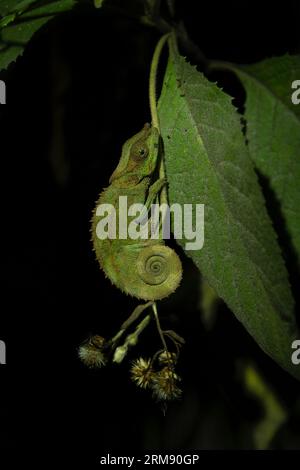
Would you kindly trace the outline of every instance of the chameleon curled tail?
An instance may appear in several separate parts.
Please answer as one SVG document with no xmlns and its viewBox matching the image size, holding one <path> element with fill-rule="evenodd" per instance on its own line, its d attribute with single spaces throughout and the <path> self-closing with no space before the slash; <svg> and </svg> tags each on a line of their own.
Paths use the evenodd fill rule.
<svg viewBox="0 0 300 470">
<path fill-rule="evenodd" d="M 142 287 L 145 296 L 144 299 L 157 300 L 167 296 L 174 292 L 180 283 L 182 272 L 181 263 L 175 251 L 164 245 L 157 244 L 142 249 L 137 259 L 136 265 L 137 269 L 137 273 L 140 279 L 141 284 L 144 283 Z"/>
<path fill-rule="evenodd" d="M 140 299 L 153 301 L 162 299 L 168 296 L 174 292 L 180 283 L 182 275 L 182 269 L 180 260 L 175 251 L 163 244 L 158 243 L 138 249 L 127 247 L 118 250 L 116 256 L 112 253 L 108 256 L 100 252 L 96 249 L 96 253 L 101 267 L 112 282 L 114 284 L 125 293 Z"/>
<path fill-rule="evenodd" d="M 137 259 L 136 263 L 138 280 L 139 281 L 141 298 L 145 300 L 159 300 L 172 294 L 177 288 L 180 283 L 182 275 L 182 269 L 180 260 L 174 250 L 164 245 L 157 244 L 142 249 Z"/>
<path fill-rule="evenodd" d="M 123 290 L 127 293 L 144 300 L 160 300 L 172 294 L 177 288 L 180 283 L 182 275 L 182 269 L 180 259 L 174 250 L 162 244 L 156 244 L 142 248 L 132 265 L 129 268 L 131 273 L 130 278 L 130 283 L 126 280 Z"/>
</svg>

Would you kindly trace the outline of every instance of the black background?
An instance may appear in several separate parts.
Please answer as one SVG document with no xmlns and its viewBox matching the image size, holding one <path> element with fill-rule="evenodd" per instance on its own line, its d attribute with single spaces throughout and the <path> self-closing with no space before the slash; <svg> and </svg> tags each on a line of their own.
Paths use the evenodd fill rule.
<svg viewBox="0 0 300 470">
<path fill-rule="evenodd" d="M 163 325 L 173 328 L 186 339 L 179 367 L 184 389 L 183 401 L 170 405 L 166 417 L 148 393 L 138 390 L 128 379 L 129 362 L 94 372 L 86 369 L 77 359 L 77 347 L 91 332 L 108 336 L 113 335 L 137 303 L 113 287 L 100 271 L 91 250 L 89 223 L 94 203 L 117 163 L 122 143 L 150 119 L 147 96 L 149 64 L 160 33 L 139 23 L 126 9 L 125 2 L 118 2 L 124 14 L 107 6 L 99 11 L 84 5 L 52 21 L 35 36 L 17 62 L 1 75 L 7 86 L 7 104 L 0 107 L 1 163 L 1 258 L 2 262 L 0 338 L 7 343 L 7 366 L 0 366 L 0 450 L 15 455 L 24 447 L 32 458 L 42 448 L 45 459 L 60 453 L 69 460 L 79 457 L 92 460 L 114 450 L 126 454 L 147 449 L 253 449 L 252 429 L 263 414 L 260 404 L 244 390 L 241 371 L 248 360 L 253 360 L 288 411 L 288 421 L 275 437 L 272 449 L 300 448 L 300 385 L 263 353 L 225 305 L 220 307 L 215 327 L 208 332 L 201 320 L 199 306 L 199 275 L 189 260 L 184 259 L 185 275 L 182 285 L 172 297 L 158 305 Z M 250 1 L 215 2 L 177 1 L 177 17 L 182 18 L 191 37 L 207 57 L 242 63 L 250 63 L 275 55 L 299 52 L 299 1 L 274 2 Z M 242 108 L 244 93 L 238 81 L 229 75 L 219 74 L 211 77 L 237 98 L 236 104 Z M 155 327 L 144 333 L 144 340 L 130 355 L 131 360 L 138 354 L 149 355 L 160 346 Z M 286 249 L 287 262 L 291 266 L 293 289 L 297 293 L 297 273 Z"/>
</svg>

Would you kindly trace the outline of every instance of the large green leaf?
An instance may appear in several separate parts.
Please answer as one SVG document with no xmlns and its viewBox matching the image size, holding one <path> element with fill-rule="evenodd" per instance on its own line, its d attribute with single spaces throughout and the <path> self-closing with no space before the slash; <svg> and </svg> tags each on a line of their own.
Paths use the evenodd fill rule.
<svg viewBox="0 0 300 470">
<path fill-rule="evenodd" d="M 71 9 L 77 1 L 75 0 L 61 0 L 43 5 L 27 11 L 20 15 L 11 16 L 12 22 L 5 27 L 0 32 L 0 70 L 4 69 L 22 53 L 26 45 L 36 31 L 57 14 Z M 25 2 L 17 2 L 21 4 Z"/>
<path fill-rule="evenodd" d="M 239 117 L 228 96 L 179 56 L 173 44 L 170 49 L 170 55 L 159 104 L 159 116 L 164 144 L 170 203 L 189 204 L 205 203 L 205 241 L 202 250 L 186 252 L 194 261 L 205 278 L 227 304 L 265 352 L 296 377 L 300 379 L 300 368 L 291 363 L 291 342 L 297 335 L 293 310 L 293 303 L 286 271 L 253 166 L 243 139 Z M 184 249 L 186 242 L 184 238 L 178 241 Z"/>
<path fill-rule="evenodd" d="M 228 67 L 235 71 L 245 87 L 247 95 L 245 116 L 247 121 L 247 135 L 251 157 L 259 171 L 266 177 L 280 204 L 281 211 L 295 251 L 300 262 L 300 126 L 300 105 L 293 104 L 291 96 L 294 91 L 291 84 L 296 80 L 300 80 L 300 56 L 286 56 L 269 59 L 256 64 L 238 67 L 231 64 Z"/>
</svg>

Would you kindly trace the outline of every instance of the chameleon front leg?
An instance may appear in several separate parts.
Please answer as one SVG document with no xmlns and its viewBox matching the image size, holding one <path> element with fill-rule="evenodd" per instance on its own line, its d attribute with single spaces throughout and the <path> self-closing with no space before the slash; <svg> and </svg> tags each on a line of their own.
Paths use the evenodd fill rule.
<svg viewBox="0 0 300 470">
<path fill-rule="evenodd" d="M 157 180 L 149 187 L 148 194 L 147 198 L 145 202 L 145 206 L 147 207 L 148 211 L 151 205 L 154 201 L 156 197 L 164 186 L 167 184 L 167 179 L 165 178 L 160 178 Z"/>
<path fill-rule="evenodd" d="M 158 195 L 161 190 L 167 183 L 167 179 L 165 178 L 159 178 L 158 180 L 153 183 L 154 184 L 150 186 L 147 200 L 146 201 L 145 206 L 148 207 L 148 214 L 152 203 Z M 151 230 L 155 233 L 158 229 L 158 237 L 159 239 L 163 239 L 163 221 L 162 217 L 159 217 L 158 224 L 157 226 L 153 226 Z M 150 224 L 153 222 L 149 218 Z M 156 210 L 161 210 L 156 208 Z M 149 203 L 147 202 L 150 201 Z"/>
<path fill-rule="evenodd" d="M 156 198 L 161 190 L 167 183 L 167 182 L 166 178 L 160 178 L 154 182 L 149 188 L 147 197 L 145 202 L 144 203 L 145 209 L 141 214 L 135 221 L 138 224 L 144 225 L 143 224 L 148 222 L 148 214 L 151 206 L 154 202 Z"/>
</svg>

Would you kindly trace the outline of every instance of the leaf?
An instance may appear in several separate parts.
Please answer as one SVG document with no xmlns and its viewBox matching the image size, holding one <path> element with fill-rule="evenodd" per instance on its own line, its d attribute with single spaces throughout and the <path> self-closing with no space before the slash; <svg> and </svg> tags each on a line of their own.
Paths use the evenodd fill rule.
<svg viewBox="0 0 300 470">
<path fill-rule="evenodd" d="M 261 174 L 268 179 L 269 184 L 280 204 L 280 209 L 290 236 L 291 242 L 300 263 L 300 122 L 300 105 L 293 104 L 291 97 L 294 90 L 291 83 L 300 78 L 300 56 L 287 56 L 268 59 L 256 64 L 238 67 L 230 64 L 230 68 L 237 74 L 245 88 L 247 93 L 246 104 L 247 135 L 251 157 Z"/>
<path fill-rule="evenodd" d="M 58 14 L 71 9 L 77 1 L 75 0 L 60 0 L 35 8 L 20 15 L 15 18 L 14 22 L 3 28 L 0 33 L 1 34 L 0 45 L 0 70 L 4 69 L 21 54 L 22 54 L 26 45 L 36 31 L 40 29 L 40 28 L 57 14 Z"/>
<path fill-rule="evenodd" d="M 13 13 L 7 16 L 6 16 L 0 20 L 0 30 L 6 26 L 10 23 L 14 21 L 16 17 L 16 15 L 17 14 Z"/>
<path fill-rule="evenodd" d="M 25 9 L 32 4 L 37 2 L 37 0 L 0 0 L 0 14 L 1 16 L 5 16 L 13 12 L 21 11 Z"/>
<path fill-rule="evenodd" d="M 291 344 L 297 333 L 293 311 L 293 302 L 286 272 L 272 226 L 265 207 L 264 200 L 243 137 L 239 118 L 230 98 L 181 57 L 172 42 L 169 60 L 159 103 L 159 116 L 164 144 L 170 203 L 189 204 L 205 204 L 205 241 L 202 250 L 186 252 L 193 260 L 207 281 L 227 304 L 265 352 L 300 380 L 300 368 L 291 364 Z M 177 241 L 185 249 L 186 239 Z"/>
</svg>

